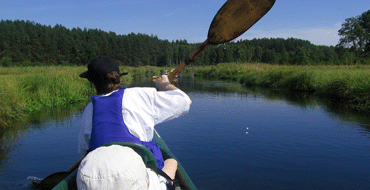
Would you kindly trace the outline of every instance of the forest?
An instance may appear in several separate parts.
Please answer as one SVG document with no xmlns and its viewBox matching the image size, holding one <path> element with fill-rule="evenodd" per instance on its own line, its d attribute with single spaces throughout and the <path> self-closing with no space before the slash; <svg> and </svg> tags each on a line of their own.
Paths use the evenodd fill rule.
<svg viewBox="0 0 370 190">
<path fill-rule="evenodd" d="M 70 29 L 58 24 L 52 27 L 30 21 L 18 20 L 0 20 L 0 66 L 30 66 L 53 65 L 85 65 L 93 58 L 100 55 L 105 55 L 117 60 L 120 65 L 133 66 L 171 66 L 179 64 L 201 44 L 199 43 L 189 43 L 185 40 L 168 41 L 160 39 L 156 36 L 138 33 L 132 33 L 124 35 L 103 31 L 99 29 L 76 28 Z M 234 41 L 216 46 L 211 46 L 198 57 L 192 64 L 197 65 L 215 65 L 219 63 L 265 63 L 285 65 L 340 65 L 369 64 L 369 30 L 368 21 L 366 26 L 362 28 L 368 36 L 362 41 L 353 36 L 353 27 L 359 25 L 362 17 L 370 15 L 370 10 L 362 15 L 347 19 L 342 25 L 342 29 L 338 32 L 342 37 L 337 46 L 321 46 L 315 45 L 306 40 L 291 38 L 286 39 L 280 38 L 268 38 Z"/>
<path fill-rule="evenodd" d="M 122 35 L 97 29 L 76 28 L 70 29 L 58 24 L 52 27 L 30 21 L 16 20 L 0 20 L 0 93 L 0 128 L 14 126 L 17 122 L 25 123 L 34 118 L 32 114 L 46 109 L 76 104 L 85 101 L 93 92 L 90 83 L 76 76 L 86 69 L 86 64 L 93 58 L 100 55 L 105 55 L 113 58 L 131 74 L 125 78 L 124 84 L 129 84 L 132 80 L 158 75 L 180 63 L 201 44 L 189 43 L 185 40 L 170 41 L 159 39 L 157 36 L 137 33 Z M 346 19 L 338 33 L 341 38 L 336 46 L 321 46 L 315 45 L 305 40 L 290 38 L 239 40 L 216 46 L 209 46 L 192 64 L 192 69 L 185 70 L 182 74 L 208 79 L 232 80 L 247 86 L 256 86 L 293 91 L 313 93 L 331 101 L 335 106 L 337 102 L 344 103 L 348 108 L 360 110 L 370 110 L 370 10 L 361 15 Z M 155 67 L 140 67 L 142 66 L 157 66 Z"/>
</svg>

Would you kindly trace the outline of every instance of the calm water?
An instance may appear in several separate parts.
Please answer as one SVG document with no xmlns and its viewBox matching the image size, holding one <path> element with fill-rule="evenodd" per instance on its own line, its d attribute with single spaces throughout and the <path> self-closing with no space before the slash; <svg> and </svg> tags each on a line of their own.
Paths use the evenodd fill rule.
<svg viewBox="0 0 370 190">
<path fill-rule="evenodd" d="M 185 168 L 193 180 L 198 189 L 370 189 L 370 113 L 346 111 L 345 106 L 334 104 L 328 101 L 315 99 L 314 97 L 302 94 L 291 94 L 281 91 L 250 90 L 239 85 L 216 81 L 210 82 L 205 81 L 181 80 L 179 86 L 188 93 L 193 102 L 190 113 L 183 117 L 157 126 L 156 129 Z M 29 125 L 28 129 L 16 134 L 5 134 L 1 142 L 2 148 L 0 152 L 0 188 L 5 189 L 29 189 L 26 177 L 31 176 L 44 177 L 52 173 L 69 169 L 80 157 L 77 153 L 77 138 L 81 116 L 81 111 L 77 111 L 64 118 L 50 119 L 42 123 Z M 151 86 L 145 82 L 137 85 L 142 86 Z"/>
</svg>

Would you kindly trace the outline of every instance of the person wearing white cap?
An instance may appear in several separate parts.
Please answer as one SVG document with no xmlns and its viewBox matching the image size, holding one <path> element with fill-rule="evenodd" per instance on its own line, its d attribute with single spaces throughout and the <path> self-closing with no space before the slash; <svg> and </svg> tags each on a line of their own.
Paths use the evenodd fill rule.
<svg viewBox="0 0 370 190">
<path fill-rule="evenodd" d="M 89 161 L 93 155 L 94 159 L 102 160 L 99 162 L 109 164 L 104 159 L 109 157 L 118 150 L 112 148 L 102 148 L 101 145 L 111 142 L 132 142 L 144 145 L 152 152 L 157 162 L 158 168 L 173 176 L 177 168 L 177 162 L 174 160 L 164 161 L 159 148 L 153 140 L 154 126 L 160 123 L 185 115 L 189 111 L 191 102 L 190 98 L 182 91 L 169 82 L 167 75 L 163 75 L 154 81 L 156 88 L 131 88 L 121 87 L 120 82 L 120 77 L 128 73 L 120 73 L 117 62 L 110 58 L 105 56 L 101 56 L 92 60 L 88 65 L 88 70 L 80 74 L 80 77 L 88 79 L 97 92 L 97 96 L 91 96 L 92 102 L 87 105 L 82 116 L 82 123 L 79 135 L 79 145 L 78 149 L 80 154 L 85 154 L 89 150 L 93 150 L 86 157 L 80 166 L 78 176 L 88 176 L 89 171 L 102 173 L 109 172 L 101 168 L 106 165 L 100 165 L 93 161 Z M 125 154 L 119 154 L 122 156 L 115 156 L 109 159 L 114 166 L 119 162 L 126 166 L 119 166 L 125 168 L 129 162 L 120 162 L 123 158 Z M 94 187 L 96 183 L 87 182 L 87 189 L 102 189 Z M 77 183 L 88 181 L 89 177 L 78 179 Z M 104 180 L 108 180 L 111 183 L 117 183 L 110 178 L 105 178 L 100 183 L 105 184 Z M 133 156 L 132 159 L 141 161 L 140 157 Z M 163 178 L 158 177 L 148 179 L 157 179 L 157 182 Z M 116 147 L 123 152 L 123 147 Z M 116 168 L 112 167 L 106 167 L 110 170 Z M 149 177 L 153 172 L 147 172 Z M 149 184 L 156 184 L 153 182 L 149 181 Z M 97 170 L 89 168 L 100 168 Z M 132 151 L 130 154 L 135 155 Z M 97 177 L 92 174 L 93 178 Z"/>
<path fill-rule="evenodd" d="M 113 145 L 109 146 L 100 147 L 89 153 L 81 163 L 78 170 L 76 182 L 79 190 L 91 189 L 102 190 L 148 190 L 167 189 L 166 183 L 166 179 L 162 177 L 158 177 L 156 173 L 152 169 L 146 168 L 144 163 L 139 154 L 138 154 L 131 148 L 118 145 Z"/>
</svg>

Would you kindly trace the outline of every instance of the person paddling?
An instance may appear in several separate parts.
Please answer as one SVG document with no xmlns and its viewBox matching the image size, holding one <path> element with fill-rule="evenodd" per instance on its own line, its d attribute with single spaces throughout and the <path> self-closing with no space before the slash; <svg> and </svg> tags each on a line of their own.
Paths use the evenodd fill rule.
<svg viewBox="0 0 370 190">
<path fill-rule="evenodd" d="M 125 147 L 114 145 L 102 148 L 101 145 L 111 142 L 131 142 L 141 144 L 147 147 L 153 154 L 157 162 L 158 168 L 163 170 L 173 179 L 177 168 L 177 163 L 174 159 L 164 161 L 160 149 L 153 140 L 154 126 L 160 123 L 171 120 L 184 115 L 189 112 L 190 106 L 192 102 L 188 95 L 169 82 L 167 75 L 163 75 L 153 81 L 157 88 L 141 88 L 137 87 L 131 88 L 127 88 L 120 85 L 120 80 L 122 76 L 127 75 L 127 73 L 121 73 L 117 63 L 111 58 L 105 56 L 101 56 L 92 60 L 88 65 L 88 70 L 80 74 L 80 77 L 88 79 L 96 90 L 98 96 L 91 96 L 92 102 L 87 105 L 82 116 L 82 123 L 79 135 L 79 145 L 78 150 L 80 154 L 85 154 L 89 149 L 92 150 L 81 163 L 78 171 L 77 180 L 77 184 L 80 189 L 98 189 L 106 187 L 116 187 L 111 185 L 120 184 L 120 187 L 126 183 L 124 179 L 122 183 L 114 180 L 118 178 L 110 176 L 97 176 L 92 172 L 85 172 L 99 170 L 110 173 L 106 170 L 114 171 L 118 168 L 125 168 L 129 167 L 126 162 L 119 162 L 120 157 L 114 156 L 116 162 L 122 165 L 114 165 L 112 162 L 107 165 L 113 165 L 107 169 L 103 162 L 107 156 L 120 152 L 130 155 L 134 155 L 131 160 L 127 158 L 121 158 L 137 162 L 142 162 L 136 154 Z M 163 190 L 165 181 L 160 177 L 153 180 L 153 170 L 148 170 L 148 180 L 144 181 L 137 179 L 138 184 L 144 183 L 150 189 L 160 189 L 162 181 L 162 188 Z M 125 178 L 126 174 L 121 173 L 117 174 L 121 180 Z M 100 158 L 101 167 L 94 161 Z M 133 185 L 128 185 L 129 189 L 135 189 Z M 135 179 L 128 179 L 127 182 Z"/>
</svg>

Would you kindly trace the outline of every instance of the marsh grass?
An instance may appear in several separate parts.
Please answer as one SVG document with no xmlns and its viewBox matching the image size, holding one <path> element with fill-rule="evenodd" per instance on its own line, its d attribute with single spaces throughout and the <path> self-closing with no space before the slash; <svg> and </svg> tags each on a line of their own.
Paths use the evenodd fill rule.
<svg viewBox="0 0 370 190">
<path fill-rule="evenodd" d="M 291 91 L 308 92 L 337 101 L 346 102 L 356 108 L 370 110 L 370 66 L 363 65 L 359 66 L 285 66 L 265 64 L 241 64 L 229 63 L 227 64 L 219 64 L 214 66 L 194 67 L 188 67 L 180 74 L 183 76 L 195 76 L 207 79 L 215 79 L 232 80 L 248 86 L 255 86 L 279 89 L 285 89 Z M 27 123 L 30 119 L 31 115 L 38 112 L 78 104 L 83 104 L 90 101 L 90 95 L 96 94 L 88 81 L 77 76 L 81 73 L 86 70 L 86 66 L 76 67 L 58 66 L 45 67 L 0 67 L 0 129 L 19 124 Z M 173 68 L 167 67 L 156 67 L 147 66 L 143 67 L 121 67 L 121 72 L 129 72 L 129 75 L 122 78 L 122 86 L 130 86 L 132 81 L 161 75 L 165 70 L 169 71 Z"/>
<path fill-rule="evenodd" d="M 86 99 L 86 95 L 92 92 L 92 89 L 88 87 L 88 82 L 78 78 L 78 74 L 84 70 L 82 67 L 23 67 L 21 68 L 0 68 L 0 125 L 3 126 L 15 125 L 15 123 L 27 123 L 29 114 L 31 113 L 43 110 L 47 108 L 54 108 L 81 102 Z"/>
<path fill-rule="evenodd" d="M 86 103 L 90 101 L 90 96 L 95 94 L 95 91 L 87 80 L 78 77 L 80 73 L 86 70 L 86 66 L 77 67 L 61 66 L 44 66 L 42 67 L 0 67 L 0 129 L 6 127 L 27 123 L 28 121 L 32 120 L 31 116 L 40 111 L 51 110 L 77 104 Z M 160 75 L 171 68 L 148 67 L 121 67 L 121 72 L 129 72 L 129 76 L 122 77 L 121 85 L 125 86 L 129 86 L 133 80 L 139 80 L 145 78 L 149 78 Z"/>
<path fill-rule="evenodd" d="M 219 64 L 214 66 L 198 67 L 194 67 L 195 76 L 211 79 L 221 79 L 232 80 L 248 86 L 258 86 L 262 87 L 284 89 L 292 91 L 315 93 L 317 95 L 331 99 L 335 101 L 347 102 L 357 109 L 370 109 L 370 66 L 363 65 L 343 66 L 292 66 L 282 65 L 260 64 L 242 64 L 229 63 L 225 64 Z"/>
</svg>

